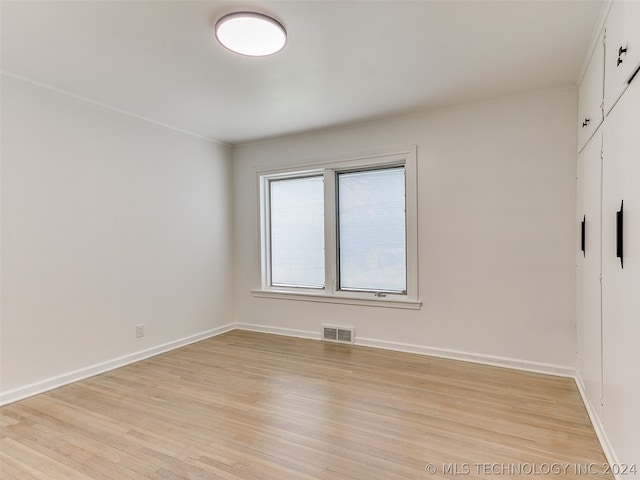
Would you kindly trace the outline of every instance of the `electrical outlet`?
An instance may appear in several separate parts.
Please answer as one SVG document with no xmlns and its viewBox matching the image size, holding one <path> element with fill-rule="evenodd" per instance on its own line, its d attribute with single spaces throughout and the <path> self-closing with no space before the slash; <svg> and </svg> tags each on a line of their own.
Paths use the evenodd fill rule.
<svg viewBox="0 0 640 480">
<path fill-rule="evenodd" d="M 142 325 L 136 325 L 136 338 L 139 338 L 144 337 L 144 324 L 140 324 Z"/>
</svg>

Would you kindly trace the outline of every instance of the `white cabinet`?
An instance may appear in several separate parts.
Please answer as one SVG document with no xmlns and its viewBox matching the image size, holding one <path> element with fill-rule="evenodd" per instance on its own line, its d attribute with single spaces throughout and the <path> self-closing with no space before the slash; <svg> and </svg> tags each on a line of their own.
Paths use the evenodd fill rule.
<svg viewBox="0 0 640 480">
<path fill-rule="evenodd" d="M 630 79 L 637 71 L 640 66 L 640 0 L 615 0 L 612 5 L 605 24 L 606 40 L 605 93 L 605 114 L 609 112 L 624 91 Z"/>
<path fill-rule="evenodd" d="M 609 460 L 615 463 L 640 466 L 640 72 L 640 1 L 614 0 L 605 23 L 605 54 L 602 62 L 600 43 L 596 47 L 579 89 L 579 113 L 582 119 L 578 131 L 578 179 L 577 218 L 580 224 L 585 219 L 584 255 L 581 250 L 582 242 L 581 228 L 578 229 L 577 284 L 577 369 L 584 386 L 586 399 L 595 413 L 612 450 Z M 604 105 L 602 126 L 585 121 L 596 105 Z M 604 90 L 596 85 L 599 74 L 594 62 L 601 64 L 604 75 Z"/>
<path fill-rule="evenodd" d="M 578 195 L 577 202 L 578 224 L 577 291 L 577 334 L 578 366 L 588 399 L 594 411 L 602 420 L 602 347 L 601 298 L 601 224 L 602 132 L 600 129 L 578 157 Z"/>
<path fill-rule="evenodd" d="M 578 151 L 580 151 L 598 128 L 603 119 L 602 99 L 604 87 L 604 66 L 605 52 L 603 43 L 601 38 L 594 51 L 579 87 L 578 120 Z"/>
<path fill-rule="evenodd" d="M 640 81 L 634 81 L 608 116 L 604 126 L 603 184 L 602 191 L 602 296 L 603 345 L 603 424 L 608 438 L 621 463 L 634 463 L 640 465 Z M 622 209 L 622 226 L 618 212 Z"/>
</svg>

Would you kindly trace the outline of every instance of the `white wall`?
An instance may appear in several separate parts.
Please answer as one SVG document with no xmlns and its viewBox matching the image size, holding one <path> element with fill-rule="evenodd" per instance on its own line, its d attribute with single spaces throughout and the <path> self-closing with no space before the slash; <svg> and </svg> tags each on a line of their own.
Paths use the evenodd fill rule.
<svg viewBox="0 0 640 480">
<path fill-rule="evenodd" d="M 236 273 L 236 320 L 266 329 L 318 332 L 323 322 L 356 326 L 356 338 L 408 344 L 575 368 L 575 300 L 574 227 L 576 154 L 576 90 L 568 87 L 435 113 L 238 146 L 234 150 Z M 416 143 L 418 148 L 419 204 L 419 252 L 420 296 L 424 303 L 421 311 L 414 311 L 258 298 L 252 296 L 251 289 L 260 287 L 256 169 L 274 165 L 294 165 L 302 161 L 327 158 Z"/>
<path fill-rule="evenodd" d="M 231 154 L 229 148 L 102 108 L 3 76 L 2 87 L 2 262 L 1 391 L 23 393 L 47 384 L 49 379 L 204 332 L 233 321 Z M 135 324 L 146 324 L 146 337 L 135 339 Z"/>
</svg>

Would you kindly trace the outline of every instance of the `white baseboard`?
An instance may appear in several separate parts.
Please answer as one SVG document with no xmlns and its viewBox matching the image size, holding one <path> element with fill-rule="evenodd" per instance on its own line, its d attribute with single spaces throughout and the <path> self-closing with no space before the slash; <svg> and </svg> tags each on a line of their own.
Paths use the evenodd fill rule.
<svg viewBox="0 0 640 480">
<path fill-rule="evenodd" d="M 576 371 L 575 378 L 576 384 L 596 434 L 609 464 L 610 465 L 619 465 L 620 463 L 618 458 L 607 436 L 603 425 L 587 395 L 583 380 L 579 371 Z M 621 476 L 615 476 L 616 480 L 622 480 Z"/>
<path fill-rule="evenodd" d="M 383 349 L 424 355 L 508 368 L 571 378 L 575 378 L 575 368 L 570 367 L 489 355 L 472 353 L 418 345 L 359 337 L 356 336 L 355 345 L 371 347 Z M 321 332 L 292 329 L 245 323 L 235 323 L 234 327 L 238 329 L 266 333 L 310 339 L 321 340 Z"/>
<path fill-rule="evenodd" d="M 4 392 L 0 392 L 0 405 L 8 404 L 35 395 L 102 373 L 172 350 L 236 329 L 235 324 L 228 324 L 144 350 L 133 353 L 53 377 L 34 383 Z"/>
<path fill-rule="evenodd" d="M 0 393 L 0 405 L 10 403 L 101 373 L 117 368 L 211 337 L 236 329 L 294 337 L 318 340 L 322 339 L 319 331 L 310 331 L 246 323 L 232 323 L 220 327 L 144 350 L 70 372 L 12 390 Z M 364 346 L 451 359 L 559 376 L 576 378 L 575 368 L 489 355 L 465 352 L 398 342 L 356 337 L 356 345 Z M 581 393 L 585 399 L 582 388 Z M 590 414 L 593 415 L 589 405 Z"/>
<path fill-rule="evenodd" d="M 356 345 L 366 346 L 409 353 L 413 353 L 436 357 L 507 368 L 537 373 L 573 378 L 575 374 L 575 368 L 571 367 L 517 359 L 506 357 L 496 356 L 432 347 L 418 345 L 365 338 L 358 338 L 356 335 Z"/>
<path fill-rule="evenodd" d="M 317 340 L 321 340 L 321 335 L 319 331 L 310 331 L 269 326 L 256 324 L 240 323 L 233 324 L 235 329 L 264 333 L 274 334 L 284 336 L 285 336 Z"/>
<path fill-rule="evenodd" d="M 244 323 L 232 323 L 154 347 L 83 368 L 4 392 L 0 392 L 0 405 L 4 405 L 41 393 L 160 354 L 178 348 L 236 329 L 316 340 L 321 340 L 320 332 Z M 356 337 L 355 345 L 433 356 L 546 374 L 576 378 L 575 368 L 494 356 L 388 341 Z M 600 439 L 602 430 L 598 428 L 591 409 L 587 406 L 595 428 Z M 582 388 L 581 392 L 586 405 L 588 405 Z"/>
</svg>

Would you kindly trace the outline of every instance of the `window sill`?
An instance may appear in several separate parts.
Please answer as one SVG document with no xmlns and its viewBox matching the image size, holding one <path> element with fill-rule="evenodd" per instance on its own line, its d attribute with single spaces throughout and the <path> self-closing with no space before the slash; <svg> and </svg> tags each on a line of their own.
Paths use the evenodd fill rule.
<svg viewBox="0 0 640 480">
<path fill-rule="evenodd" d="M 342 296 L 335 296 L 323 294 L 311 293 L 302 293 L 279 290 L 252 290 L 253 297 L 258 298 L 266 298 L 283 300 L 306 301 L 311 302 L 340 304 L 402 309 L 419 310 L 422 305 L 422 301 L 402 300 L 383 298 L 370 299 Z"/>
</svg>

